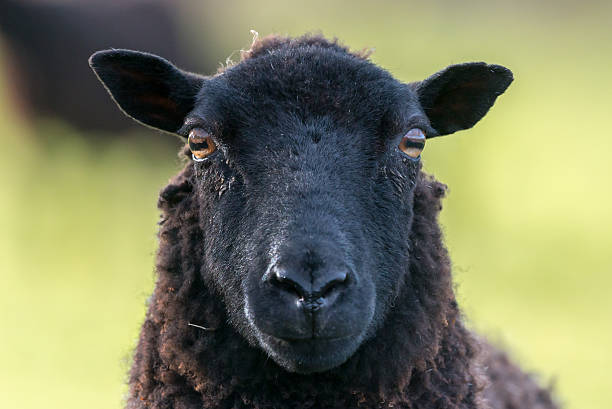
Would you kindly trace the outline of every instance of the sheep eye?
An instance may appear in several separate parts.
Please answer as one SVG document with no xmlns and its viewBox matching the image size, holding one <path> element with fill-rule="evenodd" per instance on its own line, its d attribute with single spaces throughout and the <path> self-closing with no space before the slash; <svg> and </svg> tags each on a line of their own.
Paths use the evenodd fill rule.
<svg viewBox="0 0 612 409">
<path fill-rule="evenodd" d="M 415 159 L 419 157 L 424 148 L 426 136 L 422 130 L 418 128 L 412 128 L 404 135 L 399 145 L 399 148 L 402 152 L 410 157 Z"/>
<path fill-rule="evenodd" d="M 198 161 L 202 161 L 213 153 L 216 149 L 216 145 L 209 134 L 201 128 L 193 128 L 189 133 L 188 140 L 188 144 L 190 149 L 192 153 L 193 160 Z"/>
</svg>

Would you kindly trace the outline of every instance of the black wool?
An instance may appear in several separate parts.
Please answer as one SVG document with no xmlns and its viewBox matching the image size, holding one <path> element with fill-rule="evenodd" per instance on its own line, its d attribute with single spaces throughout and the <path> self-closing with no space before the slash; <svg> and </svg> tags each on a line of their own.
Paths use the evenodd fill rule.
<svg viewBox="0 0 612 409">
<path fill-rule="evenodd" d="M 453 65 L 419 83 L 403 84 L 369 61 L 365 53 L 353 53 L 337 43 L 314 35 L 292 39 L 273 36 L 255 41 L 240 62 L 210 77 L 184 72 L 158 56 L 126 50 L 103 51 L 93 55 L 90 63 L 124 113 L 145 124 L 187 138 L 199 149 L 197 156 L 185 147 L 186 166 L 161 192 L 158 205 L 162 213 L 157 260 L 158 277 L 132 365 L 128 408 L 364 408 L 463 409 L 506 408 L 555 409 L 550 393 L 510 362 L 505 355 L 465 328 L 453 291 L 451 265 L 437 219 L 447 187 L 423 172 L 419 154 L 427 139 L 472 127 L 512 82 L 512 73 L 502 66 L 473 63 Z"/>
</svg>

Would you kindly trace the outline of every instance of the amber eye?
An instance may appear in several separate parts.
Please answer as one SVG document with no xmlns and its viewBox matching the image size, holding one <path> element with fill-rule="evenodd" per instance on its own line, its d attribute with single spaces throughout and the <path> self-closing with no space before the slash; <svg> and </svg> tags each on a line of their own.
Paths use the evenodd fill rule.
<svg viewBox="0 0 612 409">
<path fill-rule="evenodd" d="M 201 161 L 213 153 L 216 149 L 216 145 L 209 134 L 201 128 L 194 128 L 189 132 L 188 141 L 189 147 L 192 153 L 192 156 L 195 161 Z"/>
<path fill-rule="evenodd" d="M 417 128 L 412 128 L 404 135 L 399 145 L 399 149 L 404 153 L 410 157 L 415 159 L 419 157 L 424 148 L 426 138 L 424 133 L 421 129 Z"/>
</svg>

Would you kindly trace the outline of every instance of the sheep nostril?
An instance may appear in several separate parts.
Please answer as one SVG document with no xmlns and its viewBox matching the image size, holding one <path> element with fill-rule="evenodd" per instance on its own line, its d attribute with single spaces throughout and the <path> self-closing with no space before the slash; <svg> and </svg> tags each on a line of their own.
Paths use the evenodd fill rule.
<svg viewBox="0 0 612 409">
<path fill-rule="evenodd" d="M 269 276 L 268 279 L 269 282 L 276 287 L 288 293 L 292 293 L 298 297 L 298 298 L 303 299 L 308 297 L 308 291 L 305 290 L 301 284 L 289 277 L 286 271 L 281 269 L 274 269 Z"/>
<path fill-rule="evenodd" d="M 315 290 L 315 294 L 319 295 L 319 297 L 323 298 L 329 295 L 336 290 L 339 290 L 346 285 L 349 281 L 349 276 L 348 272 L 344 271 L 345 272 L 338 272 L 326 278 L 329 280 L 323 284 L 320 290 Z"/>
<path fill-rule="evenodd" d="M 336 291 L 340 292 L 344 288 L 350 283 L 350 273 L 345 270 L 332 271 L 322 275 L 313 280 L 310 275 L 296 274 L 282 268 L 273 267 L 266 276 L 265 280 L 275 287 L 287 293 L 293 294 L 302 300 L 314 300 L 324 298 L 329 296 Z"/>
</svg>

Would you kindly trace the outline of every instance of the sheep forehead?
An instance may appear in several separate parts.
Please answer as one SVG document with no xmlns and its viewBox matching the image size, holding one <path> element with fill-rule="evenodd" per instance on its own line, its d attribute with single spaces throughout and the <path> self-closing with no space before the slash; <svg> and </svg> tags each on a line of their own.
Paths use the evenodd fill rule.
<svg viewBox="0 0 612 409">
<path fill-rule="evenodd" d="M 204 85 L 200 94 L 201 112 L 210 117 L 212 111 L 216 111 L 217 120 L 221 121 L 231 116 L 239 122 L 247 124 L 266 116 L 273 117 L 282 112 L 298 113 L 307 119 L 314 117 L 328 116 L 336 120 L 360 122 L 377 122 L 387 112 L 414 105 L 416 99 L 411 90 L 392 77 L 389 73 L 364 59 L 335 48 L 303 47 L 288 47 L 271 50 L 254 58 L 245 60 L 213 78 Z"/>
<path fill-rule="evenodd" d="M 349 91 L 369 86 L 373 83 L 380 85 L 394 86 L 398 83 L 385 71 L 370 62 L 341 51 L 329 48 L 311 47 L 303 47 L 291 48 L 287 47 L 271 51 L 261 56 L 246 60 L 229 70 L 225 74 L 227 82 L 244 90 L 254 90 L 261 93 L 262 89 L 281 88 L 287 91 L 301 92 L 305 93 L 313 89 L 319 92 L 323 89 L 335 89 L 345 93 Z"/>
</svg>

